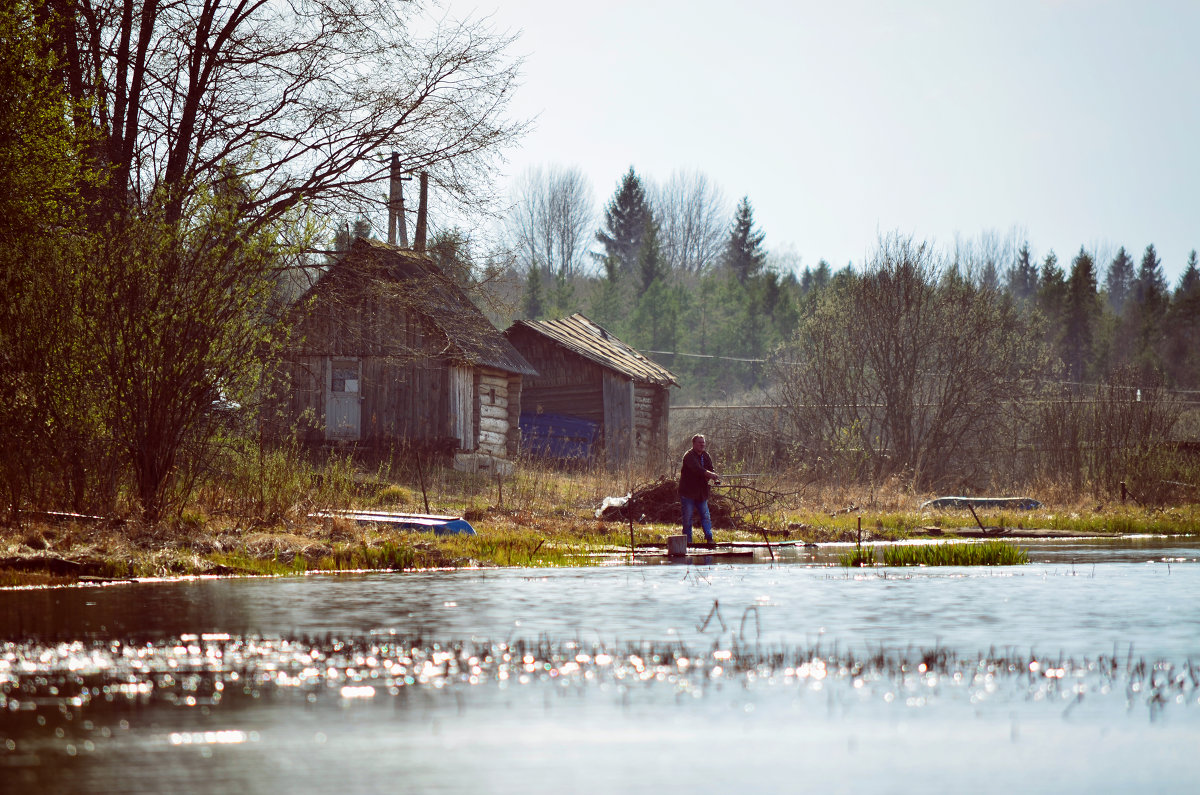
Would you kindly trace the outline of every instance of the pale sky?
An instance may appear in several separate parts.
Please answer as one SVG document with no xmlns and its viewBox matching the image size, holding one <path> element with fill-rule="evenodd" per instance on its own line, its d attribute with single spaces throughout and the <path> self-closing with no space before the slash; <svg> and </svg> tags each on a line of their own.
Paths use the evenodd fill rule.
<svg viewBox="0 0 1200 795">
<path fill-rule="evenodd" d="M 1155 244 L 1172 288 L 1200 234 L 1200 0 L 862 0 L 573 2 L 569 0 L 452 0 L 451 15 L 490 14 L 494 28 L 521 33 L 514 51 L 525 56 L 524 80 L 511 108 L 516 115 L 537 117 L 535 128 L 511 154 L 505 171 L 515 176 L 531 165 L 578 166 L 591 181 L 599 211 L 629 166 L 649 180 L 664 181 L 677 169 L 700 170 L 722 188 L 730 205 L 747 194 L 769 250 L 795 252 L 808 267 L 825 258 L 835 267 L 861 263 L 881 233 L 899 232 L 949 247 L 955 238 L 1020 229 L 1039 261 L 1052 247 L 1066 269 L 1081 244 L 1108 257 L 1122 244 L 1138 262 L 1147 243 Z"/>
</svg>

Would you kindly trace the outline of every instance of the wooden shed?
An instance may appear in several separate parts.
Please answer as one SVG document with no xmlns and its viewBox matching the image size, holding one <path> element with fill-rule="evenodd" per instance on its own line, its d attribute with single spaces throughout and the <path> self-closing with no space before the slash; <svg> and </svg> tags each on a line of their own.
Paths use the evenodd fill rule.
<svg viewBox="0 0 1200 795">
<path fill-rule="evenodd" d="M 539 374 L 526 378 L 523 385 L 521 424 L 525 445 L 534 440 L 533 427 L 552 437 L 549 442 L 562 442 L 564 433 L 579 434 L 578 426 L 595 428 L 594 444 L 584 437 L 572 438 L 571 443 L 547 445 L 547 451 L 559 451 L 561 458 L 582 455 L 592 447 L 601 447 L 610 470 L 630 464 L 658 468 L 668 454 L 669 388 L 678 385 L 675 376 L 579 313 L 561 319 L 540 321 L 517 321 L 504 334 Z M 537 422 L 545 417 L 564 418 L 563 422 Z"/>
<path fill-rule="evenodd" d="M 379 445 L 411 443 L 456 454 L 456 466 L 463 469 L 506 468 L 519 445 L 518 419 L 523 378 L 536 372 L 455 283 L 443 274 L 427 255 L 359 237 L 341 259 L 328 269 L 295 305 L 300 315 L 284 358 L 284 384 L 281 404 L 284 428 L 296 428 L 309 443 L 350 442 Z"/>
</svg>

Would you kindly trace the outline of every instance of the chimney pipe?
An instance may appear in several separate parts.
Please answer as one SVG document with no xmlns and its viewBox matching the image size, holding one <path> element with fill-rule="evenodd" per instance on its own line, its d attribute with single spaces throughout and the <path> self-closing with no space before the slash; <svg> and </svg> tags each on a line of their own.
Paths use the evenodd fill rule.
<svg viewBox="0 0 1200 795">
<path fill-rule="evenodd" d="M 401 188 L 399 178 L 399 160 L 397 152 L 392 152 L 390 159 L 388 209 L 388 234 L 387 241 L 390 246 L 396 244 L 398 194 Z"/>
<path fill-rule="evenodd" d="M 402 183 L 405 179 L 401 173 L 398 152 L 391 153 L 388 209 L 389 213 L 388 230 L 388 245 L 397 245 L 397 225 L 399 230 L 399 244 L 404 247 L 408 247 L 408 239 L 405 219 Z"/>
<path fill-rule="evenodd" d="M 420 172 L 420 190 L 414 243 L 413 247 L 415 251 L 424 252 L 426 248 L 427 218 L 428 180 L 428 172 Z"/>
</svg>

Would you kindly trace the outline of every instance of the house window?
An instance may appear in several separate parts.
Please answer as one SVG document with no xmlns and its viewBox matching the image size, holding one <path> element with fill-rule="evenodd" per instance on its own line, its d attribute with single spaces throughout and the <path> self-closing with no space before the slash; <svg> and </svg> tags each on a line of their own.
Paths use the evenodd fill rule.
<svg viewBox="0 0 1200 795">
<path fill-rule="evenodd" d="M 357 362 L 344 362 L 340 361 L 334 363 L 332 370 L 331 385 L 331 391 L 337 393 L 359 393 L 359 375 Z"/>
</svg>

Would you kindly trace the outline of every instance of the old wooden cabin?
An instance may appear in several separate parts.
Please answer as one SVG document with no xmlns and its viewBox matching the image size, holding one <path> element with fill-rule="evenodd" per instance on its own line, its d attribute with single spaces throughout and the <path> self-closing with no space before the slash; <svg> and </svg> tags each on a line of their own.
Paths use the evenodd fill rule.
<svg viewBox="0 0 1200 795">
<path fill-rule="evenodd" d="M 667 458 L 670 387 L 679 385 L 674 375 L 579 313 L 561 319 L 516 322 L 504 333 L 518 351 L 539 372 L 523 381 L 521 422 L 524 448 L 556 458 L 585 458 L 602 451 L 606 465 L 611 469 L 632 465 L 658 468 Z"/>
<path fill-rule="evenodd" d="M 283 427 L 296 430 L 308 443 L 356 443 L 364 445 L 413 445 L 455 454 L 455 465 L 462 470 L 508 469 L 519 444 L 518 420 L 523 378 L 537 372 L 426 254 L 359 237 L 342 258 L 329 268 L 296 305 L 303 314 L 284 358 Z"/>
</svg>

